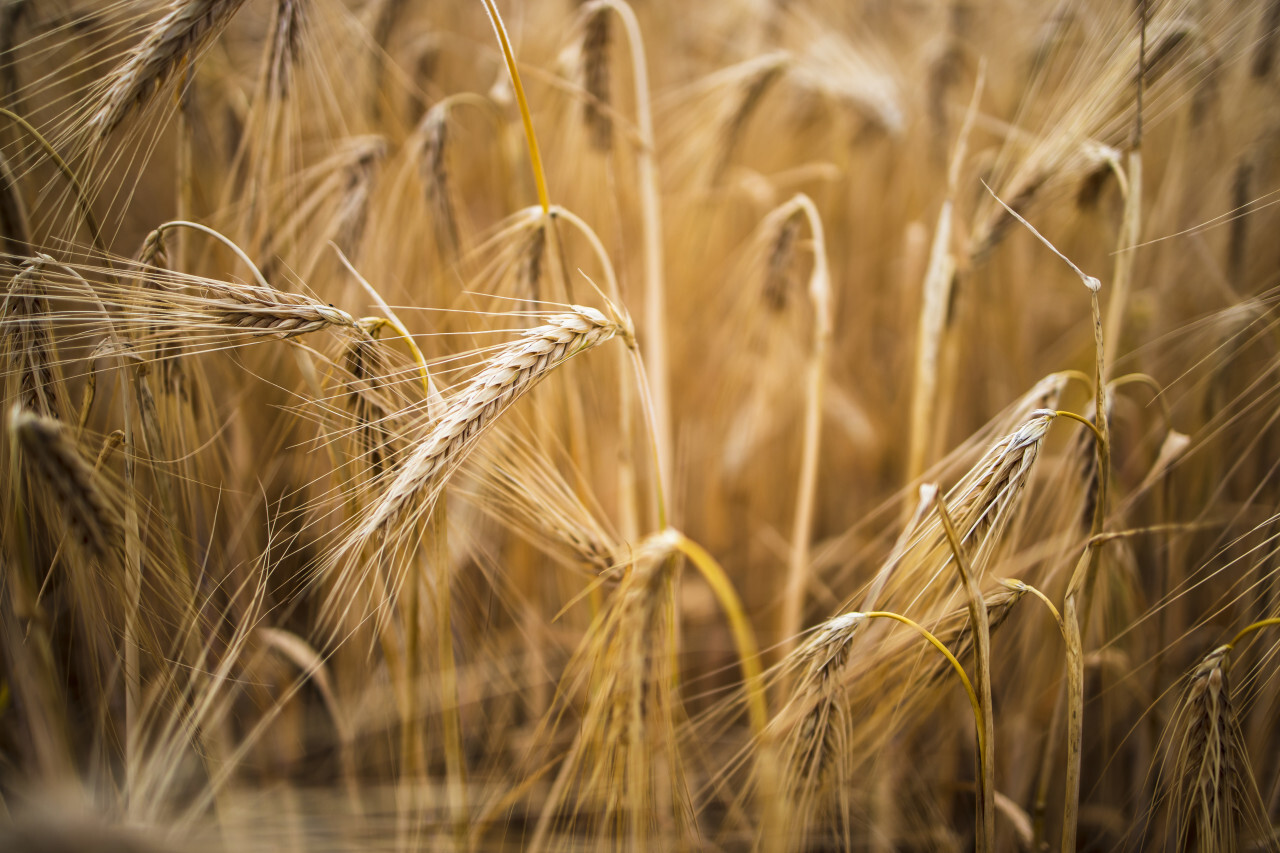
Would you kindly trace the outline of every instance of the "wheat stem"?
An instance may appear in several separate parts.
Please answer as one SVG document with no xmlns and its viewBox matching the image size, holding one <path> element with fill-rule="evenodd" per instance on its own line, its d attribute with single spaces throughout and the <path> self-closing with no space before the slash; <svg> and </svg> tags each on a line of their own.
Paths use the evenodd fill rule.
<svg viewBox="0 0 1280 853">
<path fill-rule="evenodd" d="M 1280 617 L 1274 617 L 1261 620 L 1253 623 L 1243 629 L 1234 636 L 1227 646 L 1232 649 L 1243 639 L 1250 634 L 1258 630 L 1269 627 L 1280 626 Z"/>
<path fill-rule="evenodd" d="M 440 417 L 437 409 L 441 406 L 441 395 L 433 380 L 425 357 L 414 338 L 392 308 L 369 282 L 358 271 L 338 246 L 330 240 L 329 245 L 333 248 L 342 264 L 376 303 L 385 316 L 388 323 L 405 342 L 418 367 L 424 398 L 427 402 L 432 418 Z"/>
<path fill-rule="evenodd" d="M 103 238 L 87 194 L 75 173 L 57 151 L 39 131 L 24 118 L 10 110 L 0 107 L 0 114 L 18 126 L 37 143 L 54 164 L 70 185 L 77 205 L 95 248 L 103 258 L 108 258 Z"/>
<path fill-rule="evenodd" d="M 781 634 L 785 651 L 792 647 L 803 623 L 804 605 L 811 573 L 810 544 L 816 495 L 826 361 L 832 335 L 831 302 L 831 285 L 823 226 L 816 207 L 808 196 L 800 194 L 790 201 L 807 217 L 813 239 L 814 262 L 809 287 L 814 317 L 813 339 L 808 359 L 801 463 L 789 556 L 788 577 L 784 595 Z"/>
<path fill-rule="evenodd" d="M 635 107 L 639 141 L 636 151 L 637 181 L 640 193 L 641 237 L 644 268 L 644 323 L 642 343 L 654 413 L 654 431 L 660 483 L 670 484 L 672 472 L 670 381 L 668 363 L 666 300 L 660 191 L 645 48 L 635 13 L 625 0 L 598 0 L 590 6 L 609 7 L 619 16 L 628 39 L 635 96 Z"/>
<path fill-rule="evenodd" d="M 540 152 L 527 100 L 511 45 L 504 25 L 494 0 L 481 0 L 499 41 L 504 60 L 515 91 L 527 142 L 539 202 L 544 215 L 550 212 L 550 200 Z"/>
<path fill-rule="evenodd" d="M 675 545 L 697 568 L 716 596 L 729 621 L 740 660 L 752 730 L 758 739 L 762 737 L 768 721 L 767 701 L 755 636 L 741 602 L 727 573 L 707 550 L 683 534 L 674 531 Z"/>
<path fill-rule="evenodd" d="M 943 655 L 952 669 L 960 680 L 970 704 L 974 720 L 979 753 L 984 755 L 986 750 L 984 716 L 980 699 L 972 683 L 960 662 L 941 640 L 925 628 L 910 618 L 896 612 L 884 611 L 872 611 L 868 612 L 851 612 L 850 616 L 864 618 L 885 618 L 894 620 L 913 628 Z"/>
<path fill-rule="evenodd" d="M 981 718 L 983 734 L 980 743 L 980 748 L 979 801 L 977 806 L 978 848 L 985 851 L 992 851 L 995 845 L 994 824 L 995 811 L 994 800 L 994 725 L 990 670 L 990 629 L 986 604 L 956 528 L 946 507 L 945 498 L 939 493 L 937 500 L 937 511 L 945 531 L 967 597 L 974 640 L 974 662 L 982 714 Z"/>
</svg>

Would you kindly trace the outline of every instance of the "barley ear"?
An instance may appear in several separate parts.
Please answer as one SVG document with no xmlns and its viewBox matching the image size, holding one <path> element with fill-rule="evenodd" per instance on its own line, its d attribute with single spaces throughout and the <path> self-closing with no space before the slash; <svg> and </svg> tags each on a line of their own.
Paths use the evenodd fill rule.
<svg viewBox="0 0 1280 853">
<path fill-rule="evenodd" d="M 86 121 L 89 142 L 100 142 L 118 126 L 135 107 L 142 108 L 167 87 L 185 62 L 192 62 L 223 30 L 245 0 L 172 0 L 165 15 L 150 28 L 142 41 L 111 74 L 93 112 Z"/>
<path fill-rule="evenodd" d="M 91 556 L 106 560 L 122 545 L 121 524 L 114 507 L 104 494 L 97 474 L 74 445 L 59 421 L 39 415 L 16 404 L 10 410 L 9 431 L 18 445 L 29 468 L 52 495 L 60 510 L 59 515 L 72 535 L 75 543 Z"/>
</svg>

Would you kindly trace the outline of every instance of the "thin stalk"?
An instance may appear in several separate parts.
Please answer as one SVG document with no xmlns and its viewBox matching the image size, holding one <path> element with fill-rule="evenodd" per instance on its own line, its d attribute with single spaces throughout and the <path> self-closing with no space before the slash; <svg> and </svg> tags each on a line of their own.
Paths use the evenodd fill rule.
<svg viewBox="0 0 1280 853">
<path fill-rule="evenodd" d="M 632 63 L 636 117 L 639 141 L 636 151 L 637 180 L 639 189 L 645 289 L 643 349 L 653 406 L 659 474 L 657 483 L 671 483 L 671 426 L 663 242 L 659 184 L 645 49 L 639 26 L 633 10 L 624 0 L 599 0 L 593 6 L 608 7 L 617 14 L 627 35 Z"/>
<path fill-rule="evenodd" d="M 910 483 L 922 475 L 928 462 L 928 451 L 936 423 L 935 413 L 938 378 L 938 366 L 955 268 L 955 260 L 951 252 L 954 200 L 959 170 L 966 157 L 968 139 L 984 86 L 985 68 L 984 62 L 980 67 L 969 107 L 958 135 L 948 171 L 947 192 L 938 216 L 923 285 L 923 298 L 917 335 L 915 371 L 912 392 L 907 478 Z"/>
<path fill-rule="evenodd" d="M 809 286 L 809 292 L 814 312 L 814 335 L 808 363 L 801 464 L 789 559 L 787 584 L 784 595 L 781 634 L 784 654 L 792 648 L 802 627 L 805 599 L 811 573 L 810 544 L 816 495 L 826 362 L 832 334 L 830 278 L 823 227 L 816 207 L 808 196 L 799 193 L 792 201 L 807 217 L 813 240 L 814 264 Z"/>
<path fill-rule="evenodd" d="M 1095 429 L 1098 470 L 1097 498 L 1091 528 L 1091 538 L 1072 575 L 1064 602 L 1068 663 L 1067 763 L 1065 770 L 1066 787 L 1061 850 L 1076 850 L 1083 733 L 1084 673 L 1083 638 L 1087 631 L 1094 586 L 1104 540 L 1100 540 L 1109 506 L 1109 488 L 1111 464 L 1109 429 L 1105 397 L 1106 393 L 1103 327 L 1098 295 L 1101 282 L 1081 274 L 1090 292 L 1095 342 Z"/>
<path fill-rule="evenodd" d="M 983 741 L 986 745 L 980 756 L 979 799 L 977 815 L 980 832 L 977 845 L 980 850 L 989 851 L 994 849 L 995 839 L 994 724 L 990 669 L 990 630 L 986 603 L 955 526 L 947 509 L 944 497 L 939 493 L 937 497 L 937 510 L 953 553 L 962 584 L 967 596 L 974 641 L 974 662 L 982 714 Z"/>
<path fill-rule="evenodd" d="M 7 118 L 35 140 L 37 144 L 51 160 L 69 183 L 84 222 L 89 232 L 95 248 L 103 258 L 107 258 L 106 248 L 98 225 L 93 213 L 88 196 L 73 170 L 38 130 L 22 117 L 7 109 L 0 107 L 0 115 Z"/>
<path fill-rule="evenodd" d="M 673 531 L 675 535 L 675 547 L 693 563 L 713 591 L 726 615 L 738 650 L 752 729 L 758 740 L 762 740 L 768 720 L 767 703 L 757 644 L 743 607 L 726 572 L 706 549 L 683 534 Z"/>
<path fill-rule="evenodd" d="M 529 149 L 530 159 L 540 206 L 544 215 L 550 212 L 550 201 L 540 151 L 534 129 L 530 112 L 513 51 L 504 24 L 493 0 L 481 0 L 499 41 L 508 72 L 514 88 Z"/>
<path fill-rule="evenodd" d="M 888 618 L 909 626 L 920 634 L 943 655 L 956 673 L 964 688 L 970 703 L 975 723 L 976 737 L 980 754 L 986 751 L 984 715 L 979 697 L 963 667 L 944 643 L 922 626 L 906 616 L 891 611 L 871 611 L 858 614 L 865 618 Z"/>
</svg>

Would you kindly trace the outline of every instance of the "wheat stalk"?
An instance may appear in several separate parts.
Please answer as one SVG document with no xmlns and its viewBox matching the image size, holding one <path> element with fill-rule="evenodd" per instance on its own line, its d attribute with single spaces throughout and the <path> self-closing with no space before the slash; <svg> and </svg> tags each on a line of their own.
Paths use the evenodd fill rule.
<svg viewBox="0 0 1280 853">
<path fill-rule="evenodd" d="M 592 144 L 598 151 L 605 152 L 611 150 L 613 125 L 608 110 L 610 103 L 610 66 L 609 57 L 611 36 L 610 25 L 610 8 L 600 5 L 593 8 L 585 22 L 581 48 L 584 85 L 587 96 L 583 105 L 583 114 Z"/>
<path fill-rule="evenodd" d="M 0 253 L 18 257 L 30 255 L 30 234 L 26 208 L 22 197 L 20 188 L 2 152 L 0 152 Z"/>
</svg>

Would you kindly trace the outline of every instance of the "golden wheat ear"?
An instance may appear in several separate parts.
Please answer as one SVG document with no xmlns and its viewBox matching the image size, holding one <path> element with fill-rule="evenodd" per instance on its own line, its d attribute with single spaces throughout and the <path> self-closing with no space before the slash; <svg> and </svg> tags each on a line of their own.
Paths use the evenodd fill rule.
<svg viewBox="0 0 1280 853">
<path fill-rule="evenodd" d="M 185 63 L 193 62 L 222 31 L 245 0 L 173 0 L 164 15 L 148 30 L 143 39 L 108 77 L 92 111 L 85 123 L 85 136 L 91 142 L 102 142 L 135 108 L 142 109 L 168 87 Z"/>
<path fill-rule="evenodd" d="M 42 416 L 15 404 L 9 413 L 9 432 L 21 449 L 27 466 L 50 494 L 59 510 L 58 514 L 75 543 L 90 556 L 107 560 L 123 546 L 122 524 L 111 501 L 105 495 L 97 474 L 74 445 L 60 422 L 52 418 Z"/>
<path fill-rule="evenodd" d="M 1213 649 L 1196 664 L 1187 678 L 1173 723 L 1175 727 L 1171 754 L 1173 770 L 1167 784 L 1173 786 L 1169 814 L 1170 830 L 1180 848 L 1225 853 L 1251 849 L 1249 838 L 1266 839 L 1269 834 L 1266 810 L 1257 787 L 1232 694 L 1229 676 L 1233 642 Z"/>
<path fill-rule="evenodd" d="M 392 555 L 416 539 L 419 522 L 428 516 L 448 480 L 508 408 L 566 361 L 619 335 L 627 336 L 627 330 L 594 308 L 574 306 L 571 311 L 550 316 L 543 324 L 527 330 L 520 338 L 500 349 L 464 387 L 447 400 L 440 415 L 421 437 L 415 441 L 395 470 L 387 472 L 387 485 L 355 522 L 326 564 L 336 574 L 339 590 L 349 591 L 362 585 L 369 570 L 365 561 L 367 547 L 375 546 L 380 553 Z M 329 617 L 352 606 L 340 593 L 325 608 Z M 398 589 L 403 578 L 402 568 L 392 587 Z"/>
</svg>

